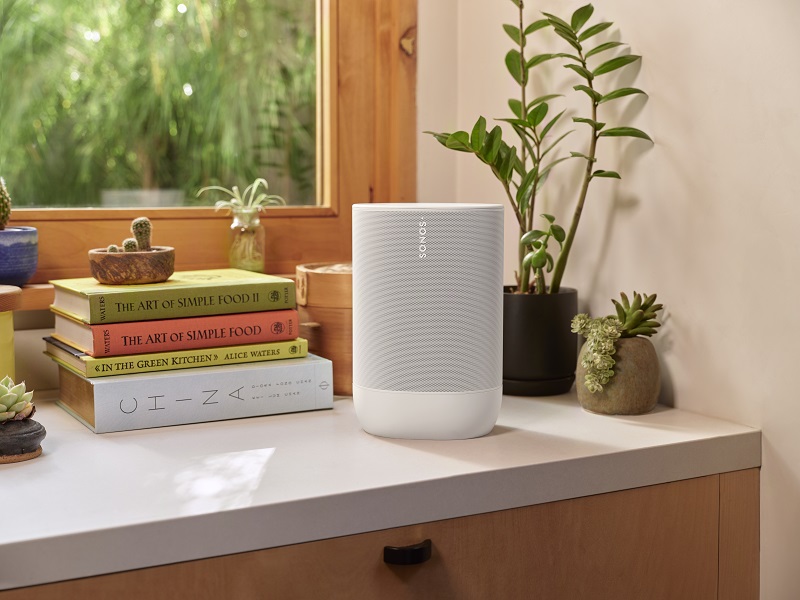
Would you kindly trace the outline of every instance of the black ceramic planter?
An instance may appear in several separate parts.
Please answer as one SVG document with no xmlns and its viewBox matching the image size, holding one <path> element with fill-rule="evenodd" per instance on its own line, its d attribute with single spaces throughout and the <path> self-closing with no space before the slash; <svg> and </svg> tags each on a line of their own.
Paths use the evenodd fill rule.
<svg viewBox="0 0 800 600">
<path fill-rule="evenodd" d="M 503 348 L 503 393 L 511 395 L 544 396 L 563 394 L 569 391 L 574 383 L 578 349 L 578 335 L 571 332 L 571 322 L 577 311 L 577 290 L 563 287 L 558 294 L 513 294 L 513 288 L 506 287 L 504 297 Z"/>
<path fill-rule="evenodd" d="M 46 429 L 39 423 L 30 418 L 17 421 L 11 421 L 0 424 L 0 464 L 28 460 L 41 455 L 41 441 L 46 437 Z"/>
</svg>

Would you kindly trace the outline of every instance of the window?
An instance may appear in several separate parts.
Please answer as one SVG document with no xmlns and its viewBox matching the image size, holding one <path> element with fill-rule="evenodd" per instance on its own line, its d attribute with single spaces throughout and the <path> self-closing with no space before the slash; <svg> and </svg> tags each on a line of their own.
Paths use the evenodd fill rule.
<svg viewBox="0 0 800 600">
<path fill-rule="evenodd" d="M 297 263 L 350 259 L 350 208 L 353 203 L 379 201 L 415 201 L 415 93 L 416 53 L 415 42 L 416 0 L 317 0 L 319 82 L 317 172 L 316 185 L 325 201 L 323 206 L 269 207 L 262 221 L 267 231 L 268 256 L 266 270 L 273 273 L 292 273 Z M 227 232 L 230 218 L 209 208 L 159 208 L 137 209 L 107 208 L 64 209 L 18 209 L 12 213 L 12 224 L 36 226 L 39 230 L 39 269 L 33 281 L 88 275 L 87 251 L 116 239 L 134 217 L 146 214 L 154 222 L 154 242 L 175 246 L 177 269 L 210 268 L 227 266 Z"/>
</svg>

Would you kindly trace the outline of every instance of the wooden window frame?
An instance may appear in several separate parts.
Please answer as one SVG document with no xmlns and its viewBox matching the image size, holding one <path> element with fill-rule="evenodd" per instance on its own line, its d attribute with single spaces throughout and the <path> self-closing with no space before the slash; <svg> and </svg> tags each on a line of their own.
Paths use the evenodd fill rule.
<svg viewBox="0 0 800 600">
<path fill-rule="evenodd" d="M 293 273 L 297 264 L 326 261 L 346 261 L 351 259 L 351 206 L 358 202 L 414 202 L 416 198 L 416 34 L 417 0 L 319 0 L 318 27 L 320 34 L 320 88 L 323 100 L 317 108 L 322 125 L 318 154 L 318 173 L 329 173 L 330 177 L 317 177 L 326 206 L 318 207 L 269 207 L 261 220 L 267 232 L 268 257 L 265 266 L 267 273 Z M 130 209 L 15 209 L 10 224 L 32 226 L 39 230 L 39 267 L 31 283 L 42 283 L 59 278 L 89 276 L 87 250 L 117 239 L 126 231 L 131 219 L 146 213 L 154 223 L 156 243 L 176 247 L 176 268 L 181 270 L 226 267 L 230 217 L 210 208 L 186 208 Z"/>
</svg>

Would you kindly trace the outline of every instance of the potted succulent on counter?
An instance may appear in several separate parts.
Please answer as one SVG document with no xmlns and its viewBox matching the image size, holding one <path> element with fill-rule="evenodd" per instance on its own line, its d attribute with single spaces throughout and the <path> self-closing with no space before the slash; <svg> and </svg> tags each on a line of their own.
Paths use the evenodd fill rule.
<svg viewBox="0 0 800 600">
<path fill-rule="evenodd" d="M 660 325 L 656 315 L 664 306 L 655 303 L 657 294 L 647 295 L 634 292 L 630 301 L 625 293 L 621 293 L 621 301 L 612 300 L 616 309 L 616 315 L 591 319 L 587 314 L 576 315 L 572 323 L 572 331 L 587 338 L 579 356 L 577 391 L 578 399 L 583 408 L 592 412 L 616 415 L 636 415 L 651 411 L 657 403 L 660 389 L 660 372 L 658 358 L 654 347 L 648 338 L 656 333 Z"/>
<path fill-rule="evenodd" d="M 0 284 L 11 285 L 19 287 L 27 283 L 36 271 L 38 263 L 38 230 L 33 227 L 22 226 L 8 227 L 7 225 L 10 218 L 12 201 L 4 179 L 0 176 Z"/>
<path fill-rule="evenodd" d="M 286 201 L 281 196 L 268 194 L 269 186 L 266 179 L 258 178 L 241 192 L 236 185 L 229 189 L 219 186 L 207 186 L 198 191 L 197 196 L 211 190 L 220 191 L 228 195 L 230 199 L 220 200 L 215 203 L 215 209 L 227 208 L 232 212 L 233 220 L 230 229 L 229 263 L 231 267 L 257 272 L 264 272 L 265 264 L 265 233 L 260 223 L 260 212 L 264 206 L 275 205 L 285 205 Z M 264 191 L 259 194 L 258 189 L 263 185 Z"/>
<path fill-rule="evenodd" d="M 651 140 L 644 131 L 624 126 L 609 127 L 599 120 L 601 106 L 613 100 L 645 92 L 635 88 L 609 89 L 601 77 L 639 60 L 639 55 L 624 55 L 606 60 L 600 57 L 623 43 L 615 41 L 597 42 L 595 36 L 612 26 L 610 22 L 589 23 L 594 10 L 591 4 L 578 8 L 567 21 L 546 12 L 544 18 L 524 24 L 524 0 L 511 0 L 518 9 L 518 23 L 502 25 L 514 44 L 505 57 L 506 68 L 519 87 L 519 96 L 508 100 L 511 116 L 498 120 L 508 124 L 518 139 L 518 147 L 506 142 L 499 124 L 487 132 L 487 120 L 481 116 L 470 131 L 447 133 L 429 132 L 443 145 L 453 150 L 472 154 L 489 168 L 501 184 L 519 225 L 519 266 L 516 272 L 516 285 L 508 288 L 504 297 L 504 394 L 548 395 L 568 392 L 574 380 L 577 355 L 577 338 L 570 330 L 570 321 L 577 310 L 577 291 L 561 285 L 591 183 L 597 179 L 621 177 L 617 172 L 599 168 L 598 148 L 603 138 L 627 136 Z M 573 130 L 563 131 L 564 111 L 551 110 L 551 103 L 562 94 L 529 95 L 529 73 L 539 65 L 552 60 L 563 61 L 563 66 L 578 75 L 581 82 L 571 89 L 588 99 L 588 113 L 571 119 L 576 126 L 585 128 L 584 146 L 563 156 L 557 156 L 557 147 Z M 584 162 L 578 196 L 568 230 L 557 224 L 553 215 L 541 214 L 543 225 L 536 225 L 536 202 L 554 167 L 570 158 Z M 528 38 L 542 29 L 550 29 L 567 43 L 566 52 L 528 55 Z M 555 259 L 551 251 L 557 244 L 559 251 Z"/>
<path fill-rule="evenodd" d="M 165 281 L 174 273 L 175 250 L 170 246 L 151 246 L 152 224 L 147 217 L 140 217 L 132 220 L 131 231 L 134 237 L 125 239 L 120 247 L 113 243 L 106 248 L 93 249 L 89 251 L 89 259 L 92 276 L 102 284 L 133 284 L 156 283 Z"/>
<path fill-rule="evenodd" d="M 42 453 L 41 442 L 46 434 L 45 428 L 40 424 L 32 419 L 35 409 L 32 397 L 34 391 L 26 391 L 25 383 L 15 384 L 11 378 L 7 376 L 0 380 L 0 464 L 4 463 L 19 462 L 37 457 Z"/>
</svg>

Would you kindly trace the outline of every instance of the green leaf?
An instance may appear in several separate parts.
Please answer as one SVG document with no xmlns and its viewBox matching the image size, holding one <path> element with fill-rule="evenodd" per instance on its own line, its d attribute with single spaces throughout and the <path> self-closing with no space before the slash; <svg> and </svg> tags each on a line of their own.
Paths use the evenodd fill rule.
<svg viewBox="0 0 800 600">
<path fill-rule="evenodd" d="M 580 123 L 589 124 L 597 131 L 601 130 L 606 124 L 606 123 L 599 122 L 589 118 L 573 117 L 573 122 Z"/>
<path fill-rule="evenodd" d="M 571 156 L 577 158 L 582 158 L 587 160 L 591 162 L 596 162 L 597 159 L 595 158 L 590 157 L 582 153 L 578 152 L 570 152 Z"/>
<path fill-rule="evenodd" d="M 469 142 L 469 135 L 464 131 L 458 131 L 451 134 L 447 139 L 445 145 L 449 148 L 457 151 L 468 152 L 472 152 Z"/>
<path fill-rule="evenodd" d="M 556 54 L 540 54 L 533 57 L 527 61 L 526 66 L 529 69 L 549 60 L 556 58 Z"/>
<path fill-rule="evenodd" d="M 594 8 L 591 4 L 587 4 L 574 12 L 571 18 L 571 25 L 573 30 L 577 32 L 584 26 L 594 12 Z"/>
<path fill-rule="evenodd" d="M 532 127 L 536 127 L 542 122 L 545 117 L 547 113 L 549 108 L 547 103 L 541 103 L 531 110 L 530 114 L 528 116 L 528 121 Z"/>
<path fill-rule="evenodd" d="M 525 40 L 520 31 L 519 28 L 508 24 L 504 24 L 503 29 L 516 44 L 524 46 L 525 44 Z"/>
<path fill-rule="evenodd" d="M 528 121 L 522 119 L 512 118 L 499 118 L 494 120 L 502 122 L 506 122 L 513 125 L 517 125 L 523 127 L 528 127 L 529 125 Z"/>
<path fill-rule="evenodd" d="M 585 58 L 587 59 L 599 53 L 624 45 L 626 45 L 621 42 L 616 41 L 612 41 L 601 44 L 590 50 L 585 54 Z"/>
<path fill-rule="evenodd" d="M 618 127 L 605 130 L 600 133 L 599 136 L 604 137 L 618 137 L 622 136 L 627 137 L 634 137 L 648 140 L 652 142 L 652 139 L 644 132 L 638 129 L 631 127 Z"/>
<path fill-rule="evenodd" d="M 612 59 L 600 65 L 592 71 L 593 75 L 598 76 L 608 73 L 625 66 L 642 58 L 638 55 L 624 55 Z"/>
<path fill-rule="evenodd" d="M 516 99 L 508 99 L 508 105 L 512 112 L 518 119 L 522 119 L 523 114 L 521 101 Z"/>
<path fill-rule="evenodd" d="M 621 179 L 620 175 L 616 172 L 612 171 L 601 170 L 597 170 L 592 174 L 592 178 L 598 177 L 611 178 Z"/>
<path fill-rule="evenodd" d="M 599 33 L 609 28 L 613 23 L 609 22 L 604 22 L 591 26 L 578 36 L 578 40 L 582 42 Z"/>
<path fill-rule="evenodd" d="M 495 126 L 486 138 L 484 146 L 481 150 L 481 154 L 486 161 L 491 164 L 493 163 L 499 151 L 502 140 L 502 131 L 500 126 Z"/>
<path fill-rule="evenodd" d="M 556 224 L 552 224 L 550 229 L 553 237 L 560 245 L 564 242 L 566 238 L 566 233 L 564 229 L 560 225 Z"/>
<path fill-rule="evenodd" d="M 533 139 L 531 133 L 525 128 L 529 127 L 526 121 L 524 127 L 512 124 L 512 126 L 527 150 L 530 155 L 534 157 L 535 153 L 534 150 L 529 140 L 529 138 Z M 522 176 L 522 169 L 517 169 Z"/>
<path fill-rule="evenodd" d="M 511 0 L 511 2 L 519 8 L 521 7 L 521 0 Z"/>
<path fill-rule="evenodd" d="M 536 98 L 528 103 L 527 109 L 530 110 L 535 106 L 540 103 L 545 102 L 558 97 L 563 97 L 563 94 L 547 94 L 549 95 L 544 95 Z"/>
<path fill-rule="evenodd" d="M 530 256 L 530 266 L 536 269 L 540 269 L 546 266 L 547 262 L 546 257 L 546 252 L 544 248 L 541 248 L 531 253 L 527 256 Z"/>
<path fill-rule="evenodd" d="M 505 157 L 502 162 L 500 168 L 500 176 L 503 181 L 508 182 L 510 181 L 516 155 L 516 147 L 510 147 L 507 152 Z"/>
<path fill-rule="evenodd" d="M 548 273 L 552 272 L 554 264 L 554 262 L 552 256 L 548 253 L 546 253 L 546 259 L 547 263 L 546 266 L 546 270 Z"/>
<path fill-rule="evenodd" d="M 535 229 L 527 232 L 520 239 L 520 245 L 531 245 L 535 241 L 548 234 L 544 231 Z"/>
<path fill-rule="evenodd" d="M 506 54 L 505 61 L 508 70 L 517 83 L 524 85 L 527 81 L 527 67 L 523 68 L 519 51 L 512 49 Z"/>
<path fill-rule="evenodd" d="M 541 154 L 541 158 L 544 158 L 550 151 L 554 149 L 557 144 L 570 134 L 574 132 L 574 130 L 570 130 L 563 134 L 558 138 Z"/>
<path fill-rule="evenodd" d="M 575 61 L 578 63 L 583 64 L 583 62 L 581 58 L 572 54 L 564 53 L 557 53 L 553 56 L 560 58 L 567 58 Z"/>
<path fill-rule="evenodd" d="M 582 66 L 573 64 L 564 65 L 565 68 L 568 68 L 574 71 L 583 77 L 588 80 L 592 80 L 594 77 L 594 75 Z"/>
<path fill-rule="evenodd" d="M 599 103 L 603 96 L 603 95 L 591 88 L 585 85 L 577 85 L 572 88 L 577 91 L 581 91 L 585 93 L 595 102 Z"/>
<path fill-rule="evenodd" d="M 555 33 L 561 37 L 574 48 L 579 52 L 581 52 L 582 48 L 578 41 L 575 38 L 574 34 L 570 31 L 568 32 L 558 27 L 554 27 Z"/>
<path fill-rule="evenodd" d="M 555 220 L 555 218 L 553 215 L 542 213 L 540 216 L 547 220 L 550 224 L 553 224 Z"/>
<path fill-rule="evenodd" d="M 422 133 L 430 134 L 440 143 L 445 146 L 448 138 L 450 134 L 448 133 L 439 133 L 431 131 L 425 131 Z"/>
<path fill-rule="evenodd" d="M 542 130 L 540 134 L 540 139 L 544 139 L 549 132 L 552 128 L 557 122 L 564 113 L 566 111 L 562 111 L 551 119 L 545 126 Z"/>
<path fill-rule="evenodd" d="M 525 28 L 524 33 L 526 36 L 536 31 L 546 27 L 550 24 L 548 19 L 542 19 L 532 23 Z"/>
<path fill-rule="evenodd" d="M 470 146 L 474 152 L 479 152 L 484 143 L 486 135 L 486 120 L 482 115 L 476 122 L 472 130 L 470 138 Z"/>
<path fill-rule="evenodd" d="M 642 94 L 647 95 L 644 91 L 637 88 L 621 88 L 604 95 L 598 102 L 598 105 L 608 101 L 627 96 L 635 94 Z"/>
<path fill-rule="evenodd" d="M 527 205 L 530 197 L 532 188 L 538 174 L 538 169 L 534 168 L 523 177 L 517 190 L 516 199 L 520 211 L 523 215 L 527 209 Z"/>
<path fill-rule="evenodd" d="M 562 26 L 563 28 L 570 29 L 570 25 L 558 17 L 550 13 L 542 12 L 548 19 L 551 24 L 555 25 L 557 24 Z"/>
</svg>

